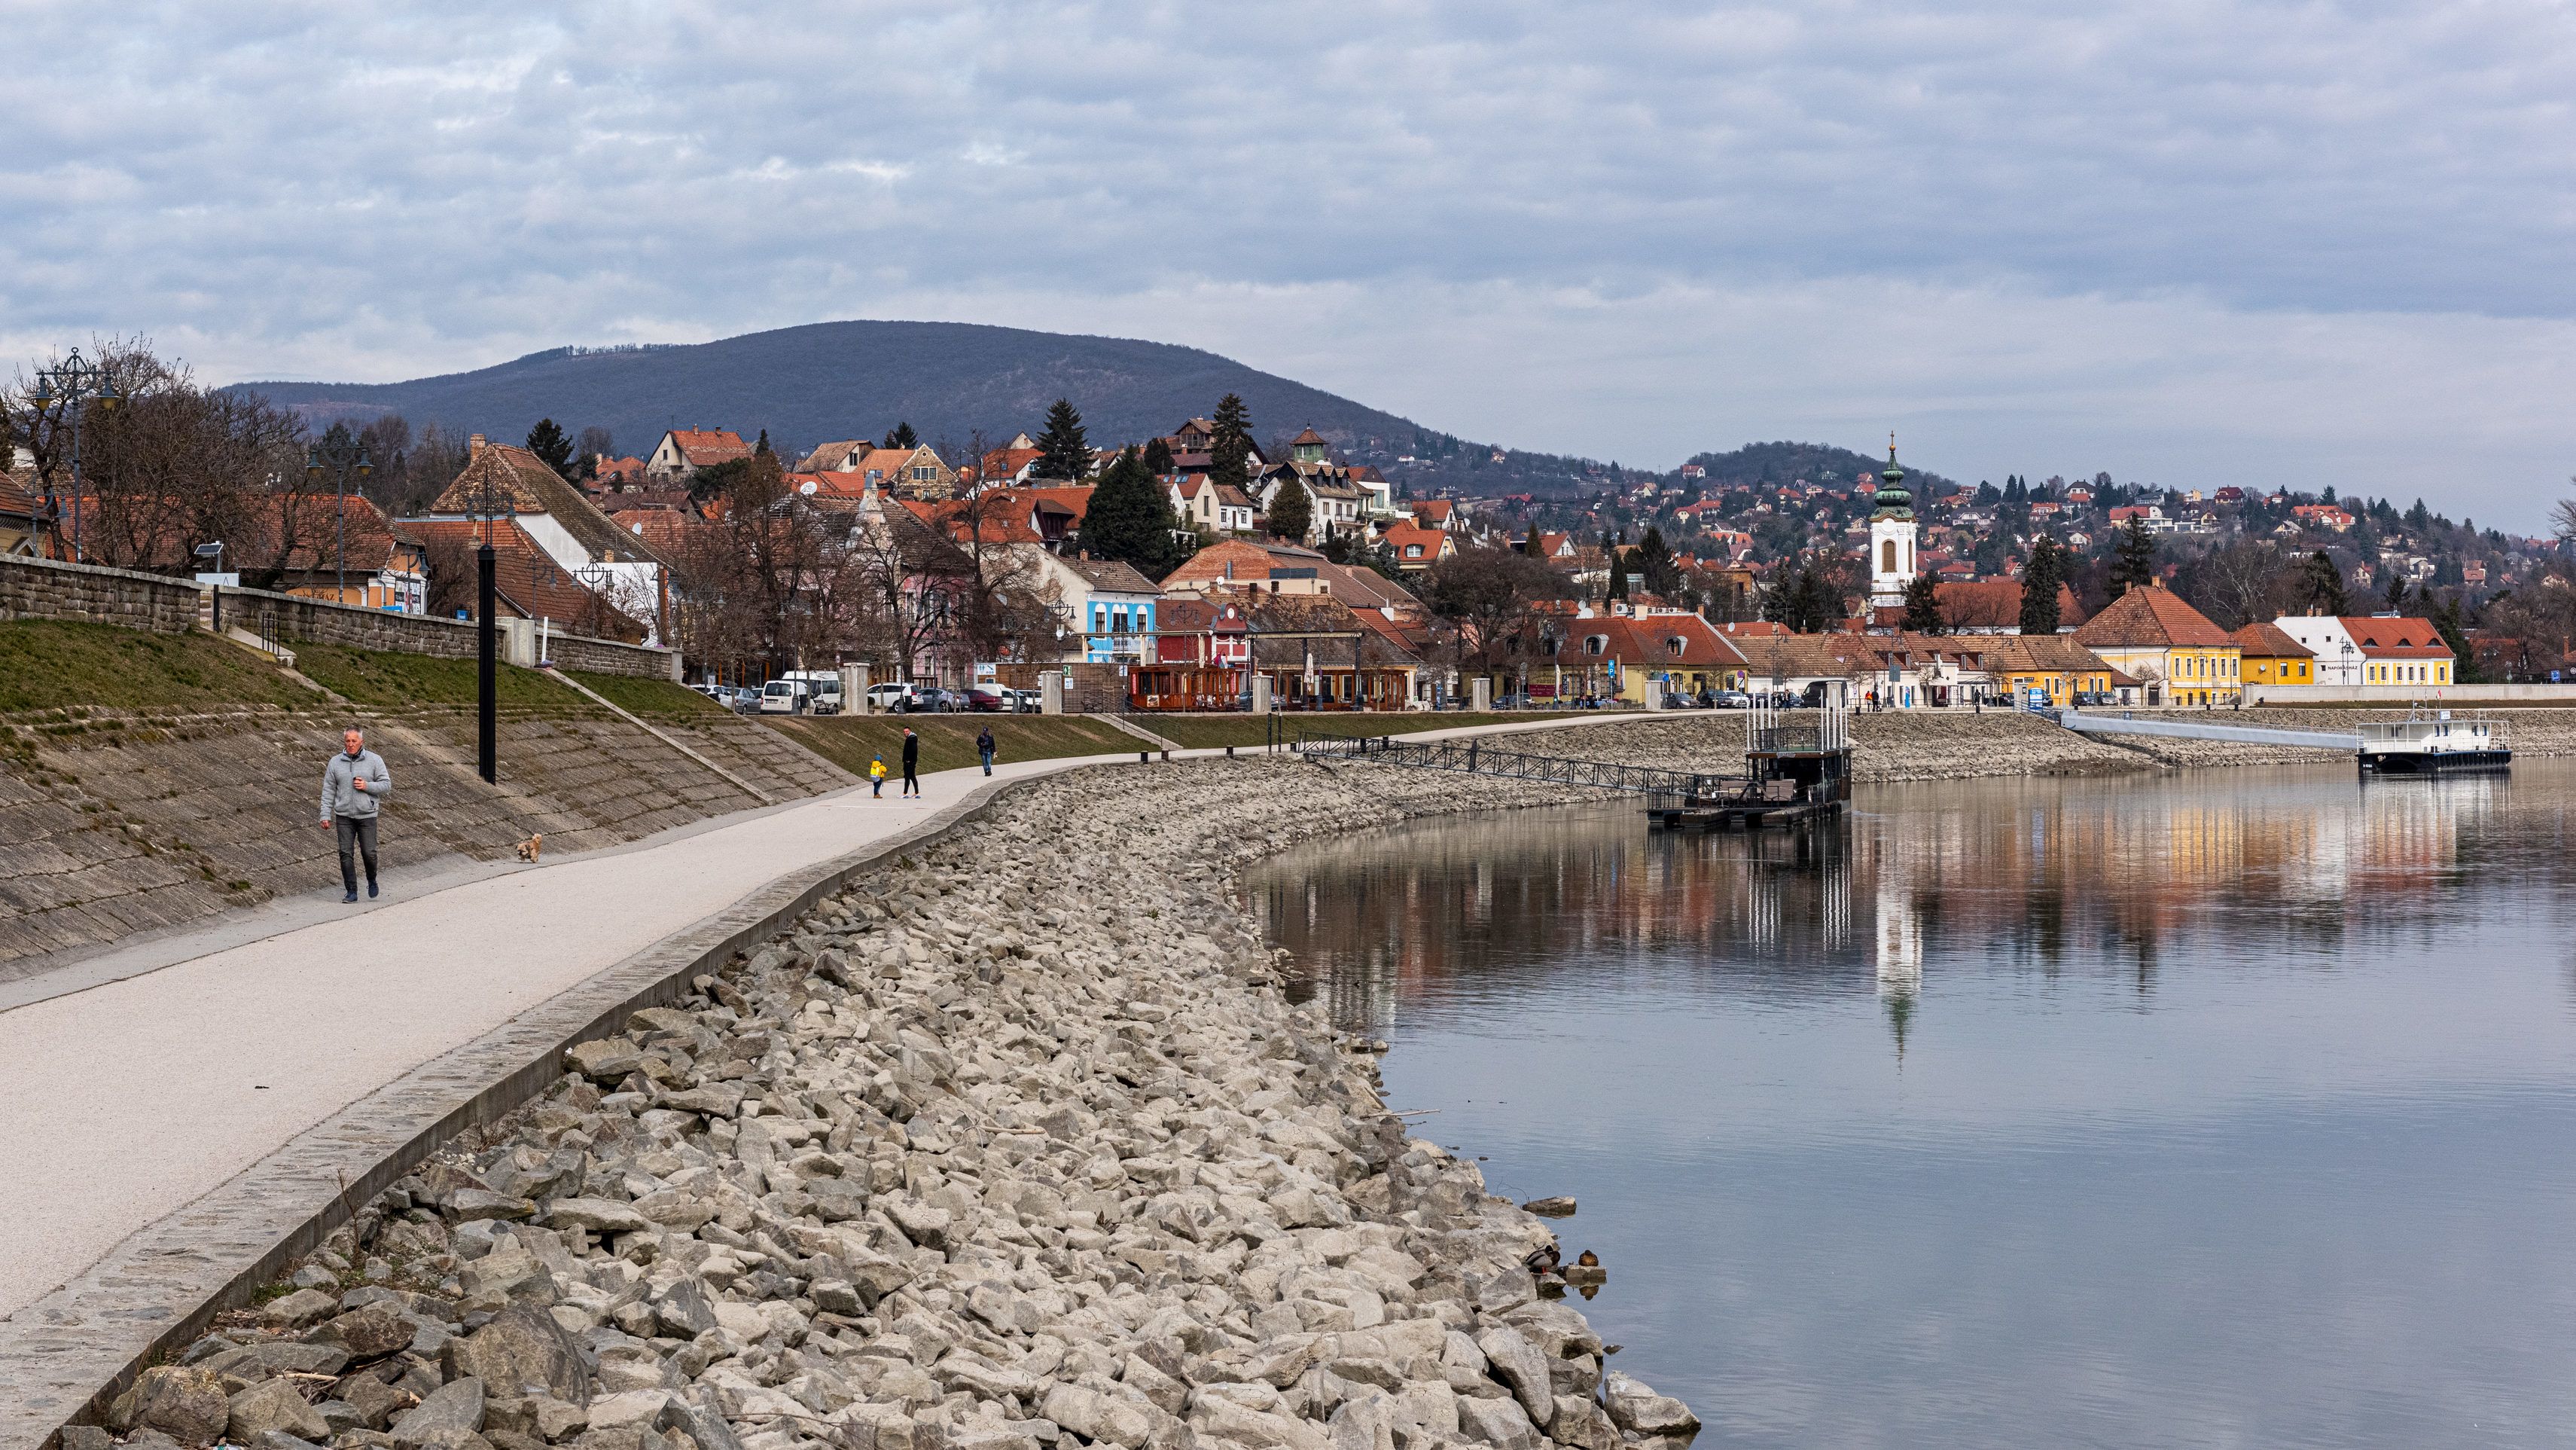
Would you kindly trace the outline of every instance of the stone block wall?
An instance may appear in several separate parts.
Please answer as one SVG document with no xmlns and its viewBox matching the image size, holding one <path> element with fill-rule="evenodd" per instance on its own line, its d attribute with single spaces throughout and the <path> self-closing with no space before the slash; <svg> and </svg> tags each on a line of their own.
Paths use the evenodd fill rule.
<svg viewBox="0 0 2576 1450">
<path fill-rule="evenodd" d="M 150 632 L 181 633 L 194 627 L 200 592 L 192 581 L 130 571 L 17 556 L 0 556 L 0 618 L 32 618 L 95 622 Z"/>
</svg>

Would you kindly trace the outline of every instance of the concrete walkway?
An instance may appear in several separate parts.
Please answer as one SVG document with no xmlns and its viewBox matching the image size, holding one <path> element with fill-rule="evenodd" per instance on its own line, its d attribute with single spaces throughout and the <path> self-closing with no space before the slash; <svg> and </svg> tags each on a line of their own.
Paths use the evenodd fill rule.
<svg viewBox="0 0 2576 1450">
<path fill-rule="evenodd" d="M 395 877 L 374 909 L 338 908 L 336 881 L 323 888 L 340 916 L 301 922 L 246 942 L 239 922 L 207 929 L 194 951 L 186 938 L 158 940 L 141 961 L 96 958 L 62 974 L 16 982 L 0 1011 L 0 1131 L 11 1165 L 0 1184 L 0 1322 L 77 1276 L 129 1237 L 175 1213 L 350 1103 L 790 874 L 842 856 L 912 827 L 986 783 L 978 768 L 926 775 L 921 799 L 847 792 L 678 831 L 616 849 L 485 875 L 415 896 Z M 996 775 L 1016 779 L 1104 761 L 1098 757 L 999 765 Z"/>
</svg>

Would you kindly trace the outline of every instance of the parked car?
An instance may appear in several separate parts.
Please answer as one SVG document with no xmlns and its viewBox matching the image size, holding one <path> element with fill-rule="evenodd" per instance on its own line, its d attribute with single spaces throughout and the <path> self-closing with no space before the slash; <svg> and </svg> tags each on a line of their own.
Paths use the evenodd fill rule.
<svg viewBox="0 0 2576 1450">
<path fill-rule="evenodd" d="M 1751 694 L 1741 690 L 1719 691 L 1714 697 L 1714 707 L 1722 709 L 1749 709 L 1753 703 Z"/>
<path fill-rule="evenodd" d="M 1010 701 L 1010 708 L 1013 713 L 1037 714 L 1043 711 L 1043 697 L 1039 690 L 1024 688 L 1006 688 L 1004 692 Z"/>
<path fill-rule="evenodd" d="M 906 682 L 890 681 L 872 685 L 866 693 L 869 709 L 876 713 L 888 713 L 897 711 L 901 703 L 909 698 L 912 686 Z"/>
<path fill-rule="evenodd" d="M 807 684 L 801 680 L 777 679 L 766 683 L 761 690 L 758 706 L 758 714 L 796 714 L 805 713 L 811 701 Z"/>
<path fill-rule="evenodd" d="M 978 712 L 1009 712 L 1012 708 L 1011 691 L 1001 686 L 989 684 L 977 684 L 966 692 L 967 709 Z"/>
<path fill-rule="evenodd" d="M 1687 691 L 1677 691 L 1663 696 L 1662 708 L 1670 710 L 1688 710 L 1702 707 L 1698 699 Z"/>
</svg>

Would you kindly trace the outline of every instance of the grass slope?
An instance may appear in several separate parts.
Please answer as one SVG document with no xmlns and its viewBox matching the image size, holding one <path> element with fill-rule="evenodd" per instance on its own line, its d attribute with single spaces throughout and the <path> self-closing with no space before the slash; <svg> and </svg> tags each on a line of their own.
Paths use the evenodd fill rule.
<svg viewBox="0 0 2576 1450">
<path fill-rule="evenodd" d="M 298 671 L 357 704 L 385 710 L 418 705 L 474 706 L 478 700 L 477 661 L 310 642 L 290 642 Z M 537 672 L 503 663 L 497 670 L 496 699 L 501 708 L 549 713 L 597 708 L 557 683 L 543 679 Z"/>
<path fill-rule="evenodd" d="M 184 710 L 259 704 L 309 708 L 321 704 L 320 697 L 290 680 L 262 655 L 204 634 L 153 634 L 103 624 L 40 620 L 0 621 L 0 715 L 78 707 Z"/>
</svg>

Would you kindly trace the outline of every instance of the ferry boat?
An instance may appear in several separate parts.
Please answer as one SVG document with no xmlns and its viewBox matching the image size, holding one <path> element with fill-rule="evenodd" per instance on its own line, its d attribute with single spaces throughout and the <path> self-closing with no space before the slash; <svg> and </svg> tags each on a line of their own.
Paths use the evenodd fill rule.
<svg viewBox="0 0 2576 1450">
<path fill-rule="evenodd" d="M 2493 717 L 2444 709 L 2432 712 L 2412 711 L 2405 721 L 2360 723 L 2359 765 L 2364 774 L 2421 775 L 2501 771 L 2509 769 L 2511 757 L 2502 720 Z"/>
</svg>

